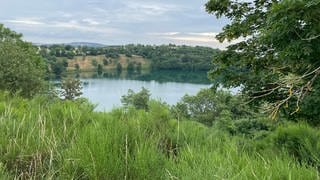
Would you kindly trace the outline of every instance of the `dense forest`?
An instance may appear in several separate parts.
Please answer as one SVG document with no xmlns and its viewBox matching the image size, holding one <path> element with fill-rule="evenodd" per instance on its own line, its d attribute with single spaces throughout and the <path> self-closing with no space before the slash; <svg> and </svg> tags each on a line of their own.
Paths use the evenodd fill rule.
<svg viewBox="0 0 320 180">
<path fill-rule="evenodd" d="M 229 46 L 224 50 L 218 51 L 207 48 L 180 46 L 153 46 L 131 45 L 119 47 L 104 47 L 110 50 L 96 53 L 115 57 L 120 54 L 144 56 L 155 62 L 154 66 L 167 69 L 167 65 L 159 57 L 168 56 L 175 64 L 182 55 L 195 55 L 213 59 L 208 73 L 214 87 L 207 89 L 203 89 L 194 96 L 186 95 L 177 104 L 170 106 L 164 102 L 151 99 L 149 90 L 143 88 L 137 92 L 130 90 L 121 99 L 123 106 L 114 109 L 110 112 L 95 112 L 93 104 L 81 97 L 81 82 L 76 79 L 64 79 L 58 93 L 45 78 L 52 65 L 49 58 L 62 56 L 62 50 L 51 51 L 47 48 L 38 48 L 22 40 L 22 35 L 0 25 L 0 179 L 7 179 L 304 179 L 319 179 L 320 155 L 319 127 L 320 123 L 320 79 L 320 65 L 318 57 L 320 50 L 320 0 L 291 1 L 287 0 L 257 0 L 253 1 L 209 0 L 205 6 L 208 13 L 220 17 L 227 17 L 230 22 L 217 37 L 220 41 L 240 39 L 240 41 Z M 231 94 L 221 88 L 242 87 L 240 94 Z M 189 67 L 194 68 L 193 63 L 200 65 L 203 61 L 192 61 Z M 157 64 L 152 58 L 158 59 L 162 63 Z M 67 46 L 62 49 L 75 49 Z M 216 54 L 212 58 L 209 53 Z M 63 56 L 68 58 L 66 51 Z"/>
</svg>

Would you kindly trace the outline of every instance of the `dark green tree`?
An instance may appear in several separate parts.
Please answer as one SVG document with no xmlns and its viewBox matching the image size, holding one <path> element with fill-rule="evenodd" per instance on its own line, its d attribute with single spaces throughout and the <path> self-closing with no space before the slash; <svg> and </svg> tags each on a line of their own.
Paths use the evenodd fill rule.
<svg viewBox="0 0 320 180">
<path fill-rule="evenodd" d="M 226 87 L 232 87 L 243 86 L 243 92 L 250 95 L 255 100 L 257 99 L 269 102 L 268 108 L 271 112 L 272 116 L 275 117 L 280 108 L 288 104 L 294 104 L 294 108 L 290 114 L 300 111 L 300 103 L 307 94 L 312 91 L 319 91 L 312 86 L 320 73 L 320 62 L 318 57 L 320 50 L 320 21 L 318 17 L 320 16 L 320 0 L 301 0 L 297 1 L 287 0 L 257 0 L 251 1 L 219 0 L 210 0 L 206 5 L 207 11 L 219 17 L 223 16 L 231 20 L 216 37 L 220 42 L 240 39 L 240 42 L 228 46 L 226 50 L 220 53 L 214 58 L 212 70 L 210 72 L 210 76 L 217 86 L 222 84 Z"/>
<path fill-rule="evenodd" d="M 109 63 L 109 60 L 106 58 L 103 59 L 103 63 L 106 67 Z"/>
<path fill-rule="evenodd" d="M 138 62 L 136 66 L 136 69 L 137 73 L 141 73 L 142 67 L 142 66 L 141 62 Z"/>
<path fill-rule="evenodd" d="M 50 62 L 51 69 L 54 74 L 56 77 L 57 78 L 61 78 L 63 76 L 67 69 L 68 64 L 66 59 L 60 59 L 54 58 L 54 60 Z"/>
<path fill-rule="evenodd" d="M 37 52 L 37 49 L 30 43 L 25 42 L 21 40 L 22 35 L 14 32 L 0 24 L 0 89 L 7 90 L 13 93 L 20 92 L 21 95 L 28 97 L 30 97 L 44 90 L 45 84 L 45 72 L 46 68 L 44 60 L 40 56 Z"/>
<path fill-rule="evenodd" d="M 133 62 L 131 60 L 128 64 L 127 69 L 128 73 L 133 73 L 134 72 L 135 66 Z"/>
<path fill-rule="evenodd" d="M 81 72 L 80 71 L 80 65 L 78 63 L 74 65 L 77 73 Z"/>
<path fill-rule="evenodd" d="M 95 67 L 99 66 L 98 65 L 98 63 L 96 59 L 92 59 L 91 64 Z"/>
<path fill-rule="evenodd" d="M 117 63 L 116 70 L 117 68 L 117 72 L 119 75 L 122 71 L 122 65 L 119 63 Z"/>
<path fill-rule="evenodd" d="M 99 75 L 102 74 L 103 70 L 103 66 L 100 64 L 98 64 L 97 69 L 97 71 Z"/>
</svg>

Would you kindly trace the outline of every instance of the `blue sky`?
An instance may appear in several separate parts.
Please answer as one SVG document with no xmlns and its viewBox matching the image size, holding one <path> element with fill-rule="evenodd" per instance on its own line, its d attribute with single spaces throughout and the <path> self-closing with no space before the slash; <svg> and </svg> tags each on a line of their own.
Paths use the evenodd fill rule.
<svg viewBox="0 0 320 180">
<path fill-rule="evenodd" d="M 31 41 L 37 43 L 45 43 L 88 42 L 95 42 L 110 45 L 116 45 L 133 43 L 136 44 L 166 44 L 170 43 L 179 44 L 211 46 L 211 47 L 222 48 L 227 44 L 220 44 L 214 37 L 216 33 L 220 32 L 222 28 L 227 22 L 225 19 L 217 19 L 212 15 L 206 14 L 204 5 L 208 0 L 0 0 L 0 23 L 16 31 L 24 34 L 24 40 Z"/>
</svg>

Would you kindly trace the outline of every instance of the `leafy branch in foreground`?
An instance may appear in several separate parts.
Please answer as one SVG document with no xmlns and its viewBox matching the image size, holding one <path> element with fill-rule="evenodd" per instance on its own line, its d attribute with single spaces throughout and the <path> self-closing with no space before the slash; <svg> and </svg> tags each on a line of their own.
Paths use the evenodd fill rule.
<svg viewBox="0 0 320 180">
<path fill-rule="evenodd" d="M 320 2 L 317 0 L 302 0 L 298 1 L 282 0 L 257 0 L 250 2 L 242 2 L 231 0 L 210 0 L 206 5 L 207 12 L 214 14 L 218 17 L 226 16 L 231 22 L 223 28 L 223 30 L 216 38 L 222 42 L 226 40 L 230 41 L 236 39 L 240 39 L 241 41 L 227 47 L 227 49 L 216 56 L 213 62 L 214 66 L 210 72 L 210 76 L 217 85 L 223 85 L 227 87 L 232 87 L 243 86 L 243 93 L 250 95 L 256 103 L 263 103 L 267 102 L 273 118 L 275 118 L 279 111 L 288 104 L 296 107 L 290 114 L 292 115 L 300 111 L 299 105 L 306 96 L 315 91 L 319 91 L 316 85 L 319 74 L 320 62 L 318 58 L 320 50 L 319 43 L 320 21 L 318 17 L 320 16 Z"/>
</svg>

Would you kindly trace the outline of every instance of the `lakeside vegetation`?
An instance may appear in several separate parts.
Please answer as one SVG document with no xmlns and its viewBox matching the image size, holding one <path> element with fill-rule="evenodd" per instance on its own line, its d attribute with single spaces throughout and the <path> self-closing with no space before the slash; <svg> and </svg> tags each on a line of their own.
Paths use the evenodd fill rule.
<svg viewBox="0 0 320 180">
<path fill-rule="evenodd" d="M 59 57 L 45 49 L 46 54 L 29 43 L 22 40 L 20 34 L 14 32 L 0 24 L 0 178 L 5 179 L 304 179 L 319 179 L 320 157 L 319 106 L 320 70 L 318 58 L 320 38 L 319 20 L 320 4 L 319 0 L 283 1 L 268 0 L 249 2 L 210 0 L 206 5 L 207 11 L 219 17 L 223 15 L 232 21 L 216 36 L 221 41 L 247 37 L 247 39 L 229 46 L 223 51 L 217 51 L 214 57 L 202 56 L 213 50 L 206 48 L 168 45 L 158 47 L 134 45 L 116 47 L 108 56 L 112 58 L 136 56 L 152 59 L 150 66 L 159 69 L 174 69 L 178 68 L 193 70 L 202 67 L 204 60 L 212 58 L 209 75 L 215 85 L 210 89 L 204 89 L 194 96 L 185 96 L 176 105 L 170 106 L 163 102 L 152 100 L 147 89 L 136 92 L 130 90 L 122 98 L 123 107 L 117 108 L 110 112 L 94 112 L 94 106 L 87 99 L 77 98 L 81 93 L 81 83 L 74 79 L 63 79 L 61 87 L 62 95 L 57 93 L 46 80 L 56 63 L 60 63 L 66 69 L 69 63 L 63 59 L 70 55 L 59 50 Z M 199 60 L 180 63 L 182 52 L 199 55 L 207 58 L 193 57 Z M 228 87 L 242 86 L 242 92 L 236 95 L 219 90 L 219 86 Z M 137 72 L 137 64 L 128 64 L 129 69 Z M 97 70 L 104 70 L 96 60 Z M 101 55 L 107 52 L 98 52 L 92 56 Z M 122 71 L 122 66 L 117 66 L 117 71 Z"/>
<path fill-rule="evenodd" d="M 30 99 L 25 99 L 17 96 L 13 97 L 3 91 L 0 95 L 1 151 L 0 161 L 1 167 L 0 177 L 4 178 L 35 179 L 155 179 L 214 179 L 286 179 L 292 177 L 296 179 L 318 179 L 318 173 L 313 161 L 319 158 L 319 131 L 305 124 L 283 124 L 268 130 L 255 130 L 260 118 L 255 121 L 243 120 L 231 120 L 238 124 L 233 135 L 222 129 L 227 125 L 223 113 L 214 119 L 217 124 L 209 127 L 197 122 L 182 118 L 175 118 L 176 114 L 165 104 L 153 101 L 148 101 L 148 111 L 141 110 L 131 107 L 126 110 L 122 109 L 116 109 L 109 113 L 94 112 L 91 104 L 81 99 L 74 101 L 63 101 L 57 98 L 37 97 Z M 250 136 L 246 136 L 249 131 Z"/>
</svg>

